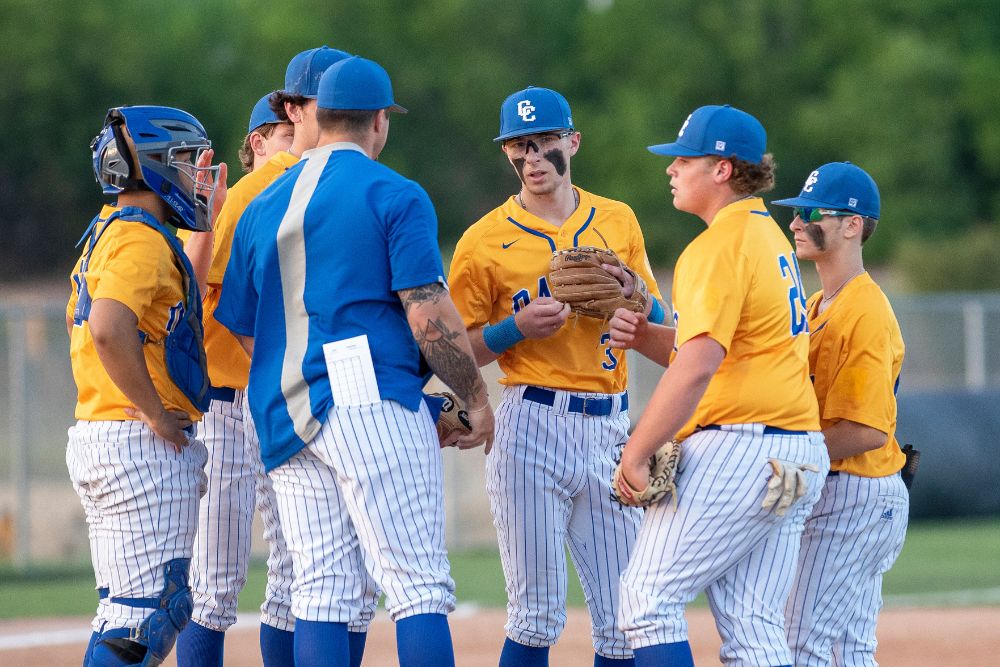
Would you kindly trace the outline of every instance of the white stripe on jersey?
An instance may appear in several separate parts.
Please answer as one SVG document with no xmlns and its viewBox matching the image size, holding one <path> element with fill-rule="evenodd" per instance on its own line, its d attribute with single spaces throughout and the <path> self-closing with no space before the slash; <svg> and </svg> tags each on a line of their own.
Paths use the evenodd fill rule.
<svg viewBox="0 0 1000 667">
<path fill-rule="evenodd" d="M 281 388 L 295 432 L 303 442 L 310 442 L 320 430 L 321 424 L 313 417 L 308 384 L 302 374 L 302 364 L 307 351 L 309 332 L 309 319 L 304 302 L 306 279 L 306 252 L 304 236 L 304 214 L 331 153 L 327 152 L 306 160 L 293 188 L 288 207 L 277 230 L 277 244 L 285 327 L 285 344 L 281 378 Z"/>
<path fill-rule="evenodd" d="M 873 665 L 876 645 L 875 630 L 877 616 L 882 605 L 881 590 L 882 576 L 892 566 L 903 546 L 908 519 L 909 496 L 899 474 L 878 478 L 868 478 L 842 473 L 828 477 L 821 496 L 805 526 L 795 581 L 786 609 L 788 639 L 796 665 L 828 665 L 832 650 L 836 665 Z"/>
</svg>

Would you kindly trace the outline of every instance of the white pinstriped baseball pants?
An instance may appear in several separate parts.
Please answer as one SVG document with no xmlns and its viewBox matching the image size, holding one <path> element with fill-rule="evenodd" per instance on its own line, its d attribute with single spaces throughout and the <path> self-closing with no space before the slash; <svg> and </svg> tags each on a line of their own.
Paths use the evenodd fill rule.
<svg viewBox="0 0 1000 667">
<path fill-rule="evenodd" d="M 80 421 L 68 430 L 69 439 L 66 456 L 69 473 L 86 513 L 91 552 L 97 588 L 109 588 L 109 598 L 100 601 L 91 627 L 96 631 L 106 628 L 136 628 L 150 614 L 150 610 L 110 602 L 111 597 L 134 598 L 158 598 L 165 586 L 163 564 L 175 558 L 191 558 L 200 496 L 205 492 L 206 478 L 203 470 L 207 457 L 206 447 L 193 437 L 180 453 L 139 421 Z"/>
<path fill-rule="evenodd" d="M 455 597 L 445 546 L 443 494 L 443 467 L 435 428 L 425 403 L 414 413 L 392 400 L 368 406 L 333 408 L 318 434 L 305 448 L 271 471 L 282 528 L 293 564 L 292 609 L 296 618 L 313 621 L 346 623 L 360 617 L 377 585 L 386 595 L 386 609 L 393 621 L 420 614 L 447 614 L 454 610 Z"/>
<path fill-rule="evenodd" d="M 727 665 L 784 665 L 792 663 L 784 628 L 784 607 L 794 575 L 804 522 L 821 491 L 830 462 L 820 432 L 803 435 L 765 435 L 761 424 L 744 424 L 697 432 L 683 442 L 677 479 L 678 507 L 676 513 L 669 501 L 661 502 L 647 509 L 629 565 L 622 577 L 622 611 L 619 620 L 633 648 L 684 641 L 688 638 L 684 609 L 704 589 L 723 641 L 720 658 Z M 760 508 L 771 473 L 768 458 L 817 465 L 819 473 L 808 473 L 809 491 L 781 517 Z"/>
<path fill-rule="evenodd" d="M 805 524 L 796 578 L 786 608 L 787 633 L 795 664 L 808 667 L 829 665 L 846 666 L 875 666 L 877 616 L 882 605 L 881 588 L 883 574 L 891 568 L 903 546 L 908 520 L 909 494 L 898 474 L 880 478 L 866 478 L 841 472 L 826 479 L 821 497 Z"/>
<path fill-rule="evenodd" d="M 556 390 L 553 407 L 522 399 L 523 386 L 506 387 L 496 414 L 496 440 L 487 460 L 487 490 L 497 532 L 508 597 L 506 635 L 517 643 L 537 647 L 554 645 L 565 625 L 567 582 L 566 545 L 579 574 L 592 620 L 592 637 L 596 652 L 612 659 L 632 656 L 623 634 L 616 628 L 620 575 L 626 564 L 642 518 L 640 510 L 624 506 L 611 498 L 610 480 L 616 458 L 628 436 L 629 412 L 619 410 L 621 398 L 613 397 L 614 414 L 599 417 L 567 412 L 570 393 Z"/>
</svg>

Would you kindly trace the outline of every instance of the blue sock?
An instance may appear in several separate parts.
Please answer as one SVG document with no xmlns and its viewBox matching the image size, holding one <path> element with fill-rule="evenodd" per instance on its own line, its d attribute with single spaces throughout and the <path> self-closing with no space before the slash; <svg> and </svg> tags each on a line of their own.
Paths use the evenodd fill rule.
<svg viewBox="0 0 1000 667">
<path fill-rule="evenodd" d="M 452 639 L 446 615 L 428 613 L 408 617 L 396 622 L 397 653 L 401 667 L 455 667 Z"/>
<path fill-rule="evenodd" d="M 350 667 L 361 667 L 367 636 L 367 632 L 358 632 L 348 631 L 348 639 L 350 654 Z"/>
<path fill-rule="evenodd" d="M 347 665 L 350 661 L 350 654 L 348 638 L 347 623 L 322 622 L 297 619 L 294 633 L 294 654 L 296 667 L 308 667 L 332 665 Z"/>
<path fill-rule="evenodd" d="M 694 667 L 694 661 L 688 641 L 665 644 L 660 644 L 634 650 L 634 661 L 635 667 Z"/>
<path fill-rule="evenodd" d="M 517 643 L 507 637 L 504 643 L 499 663 L 499 667 L 548 667 L 549 647 L 531 647 Z"/>
<path fill-rule="evenodd" d="M 175 646 L 177 662 L 180 667 L 222 667 L 225 633 L 207 628 L 191 620 L 178 635 Z"/>
<path fill-rule="evenodd" d="M 93 631 L 86 650 L 83 661 L 82 667 L 90 667 L 91 655 L 95 644 L 100 635 L 99 631 Z"/>
<path fill-rule="evenodd" d="M 265 623 L 260 624 L 260 646 L 264 667 L 294 667 L 295 662 L 294 653 L 294 632 L 281 630 Z"/>
<path fill-rule="evenodd" d="M 634 658 L 608 658 L 595 653 L 594 667 L 634 667 L 635 663 Z"/>
</svg>

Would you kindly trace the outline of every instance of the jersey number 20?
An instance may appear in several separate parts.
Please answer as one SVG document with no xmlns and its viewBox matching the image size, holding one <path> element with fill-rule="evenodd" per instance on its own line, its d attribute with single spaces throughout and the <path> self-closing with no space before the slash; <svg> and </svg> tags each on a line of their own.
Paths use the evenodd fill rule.
<svg viewBox="0 0 1000 667">
<path fill-rule="evenodd" d="M 778 263 L 780 272 L 783 279 L 792 283 L 787 290 L 790 310 L 790 332 L 793 337 L 807 331 L 807 318 L 805 293 L 797 258 L 794 254 L 778 256 Z"/>
</svg>

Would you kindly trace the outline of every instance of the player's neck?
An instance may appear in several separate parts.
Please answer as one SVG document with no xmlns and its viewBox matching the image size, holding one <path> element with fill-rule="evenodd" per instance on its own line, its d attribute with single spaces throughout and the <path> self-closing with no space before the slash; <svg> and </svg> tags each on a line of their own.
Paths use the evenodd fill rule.
<svg viewBox="0 0 1000 667">
<path fill-rule="evenodd" d="M 726 185 L 718 190 L 716 195 L 705 202 L 700 212 L 696 213 L 709 227 L 720 211 L 731 204 L 755 196 L 738 194 Z"/>
<path fill-rule="evenodd" d="M 139 190 L 135 191 L 126 191 L 119 194 L 117 198 L 117 205 L 120 207 L 132 206 L 141 208 L 149 213 L 160 222 L 164 222 L 168 216 L 168 211 L 166 203 L 154 192 L 146 190 Z"/>
<path fill-rule="evenodd" d="M 816 268 L 822 285 L 823 293 L 821 311 L 836 298 L 847 283 L 865 271 L 861 254 L 857 253 L 836 257 L 824 258 L 816 261 Z"/>
<path fill-rule="evenodd" d="M 516 203 L 533 215 L 549 222 L 555 226 L 561 226 L 576 210 L 579 204 L 579 195 L 570 182 L 568 180 L 551 193 L 540 195 L 534 194 L 523 188 L 515 197 Z"/>
</svg>

